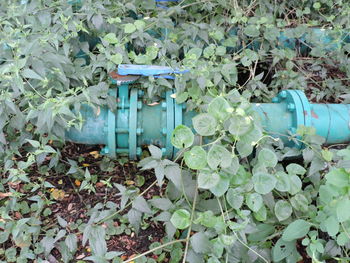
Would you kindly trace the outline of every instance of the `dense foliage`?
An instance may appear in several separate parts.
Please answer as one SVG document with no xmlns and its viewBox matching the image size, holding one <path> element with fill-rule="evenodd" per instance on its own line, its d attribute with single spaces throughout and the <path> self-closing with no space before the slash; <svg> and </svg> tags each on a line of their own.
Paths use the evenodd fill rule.
<svg viewBox="0 0 350 263">
<path fill-rule="evenodd" d="M 165 245 L 152 243 L 151 252 L 166 249 L 169 262 L 218 262 L 297 262 L 308 257 L 314 262 L 349 262 L 350 230 L 350 165 L 350 149 L 345 145 L 322 147 L 324 139 L 316 135 L 313 129 L 300 127 L 297 136 L 289 136 L 297 143 L 305 146 L 300 149 L 285 147 L 282 142 L 265 133 L 250 106 L 249 101 L 268 102 L 283 88 L 303 89 L 312 101 L 345 103 L 350 100 L 349 83 L 350 73 L 349 60 L 350 44 L 339 45 L 331 49 L 312 38 L 308 39 L 308 51 L 303 53 L 300 48 L 288 49 L 277 45 L 281 30 L 289 37 L 299 37 L 312 32 L 312 27 L 331 28 L 336 32 L 350 30 L 350 2 L 345 0 L 276 0 L 256 1 L 216 0 L 167 2 L 165 7 L 157 7 L 153 0 L 112 1 L 108 0 L 26 0 L 18 1 L 2 0 L 0 4 L 0 148 L 0 262 L 52 262 L 53 250 L 59 251 L 61 262 L 76 262 L 76 251 L 88 245 L 91 253 L 80 262 L 122 262 L 121 251 L 107 251 L 107 239 L 125 230 L 136 232 L 147 225 L 146 221 L 157 221 L 166 226 Z M 163 195 L 147 199 L 135 185 L 110 184 L 118 190 L 122 202 L 102 202 L 89 209 L 88 220 L 68 224 L 61 216 L 53 223 L 47 220 L 51 214 L 50 205 L 61 199 L 65 192 L 47 181 L 47 177 L 64 175 L 82 181 L 76 191 L 93 193 L 100 174 L 90 174 L 89 167 L 62 156 L 65 128 L 83 125 L 79 110 L 82 104 L 115 108 L 115 101 L 107 94 L 110 87 L 108 73 L 121 63 L 162 65 L 190 69 L 190 73 L 179 76 L 174 80 L 141 78 L 139 88 L 145 90 L 149 101 L 169 89 L 175 89 L 177 103 L 187 103 L 187 109 L 197 110 L 200 114 L 193 119 L 194 130 L 179 125 L 173 133 L 172 144 L 180 149 L 176 161 L 164 160 L 158 147 L 150 146 L 150 155 L 139 162 L 142 170 L 152 169 L 159 187 L 167 187 Z M 105 157 L 100 164 L 101 172 L 113 170 L 113 161 Z M 139 256 L 134 262 L 156 262 L 154 258 Z M 123 223 L 125 229 L 113 225 L 116 220 Z"/>
</svg>

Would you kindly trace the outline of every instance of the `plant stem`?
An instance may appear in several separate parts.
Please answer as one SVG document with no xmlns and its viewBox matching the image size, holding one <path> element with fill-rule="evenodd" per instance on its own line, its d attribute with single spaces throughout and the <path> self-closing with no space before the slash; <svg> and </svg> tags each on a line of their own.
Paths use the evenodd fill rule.
<svg viewBox="0 0 350 263">
<path fill-rule="evenodd" d="M 144 256 L 157 250 L 167 246 L 172 245 L 176 243 L 183 242 L 187 241 L 187 239 L 182 239 L 178 240 L 174 240 L 167 243 L 159 246 L 150 250 L 147 251 L 137 256 L 132 258 L 125 261 L 122 262 L 125 263 L 131 262 L 139 258 Z"/>
<path fill-rule="evenodd" d="M 183 262 L 184 263 L 186 262 L 187 252 L 188 254 L 189 242 L 191 233 L 192 225 L 194 217 L 195 207 L 196 207 L 196 203 L 198 192 L 198 184 L 196 183 L 195 193 L 193 202 L 191 214 L 190 225 L 188 229 L 188 231 L 186 239 L 186 244 L 183 259 L 182 263 Z"/>
<path fill-rule="evenodd" d="M 120 209 L 114 213 L 100 220 L 97 224 L 100 224 L 112 218 L 128 207 L 134 202 L 132 201 L 131 201 L 122 209 Z M 141 196 L 143 195 L 158 182 L 156 181 L 155 181 L 141 193 L 137 196 Z"/>
</svg>

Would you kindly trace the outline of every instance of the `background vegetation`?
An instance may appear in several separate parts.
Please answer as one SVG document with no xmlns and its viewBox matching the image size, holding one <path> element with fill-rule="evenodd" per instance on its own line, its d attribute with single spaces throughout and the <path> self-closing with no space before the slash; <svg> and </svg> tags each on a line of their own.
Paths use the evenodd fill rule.
<svg viewBox="0 0 350 263">
<path fill-rule="evenodd" d="M 312 31 L 312 27 L 331 28 L 335 31 L 347 30 L 350 23 L 350 2 L 345 0 L 272 0 L 256 1 L 218 0 L 166 2 L 167 8 L 157 7 L 153 0 L 135 0 L 121 1 L 99 0 L 92 1 L 40 0 L 19 1 L 1 0 L 0 8 L 0 262 L 185 262 L 301 262 L 349 262 L 350 226 L 349 172 L 350 150 L 346 145 L 322 146 L 324 139 L 314 134 L 314 130 L 300 127 L 299 136 L 289 138 L 307 146 L 301 150 L 288 148 L 264 132 L 249 105 L 249 101 L 268 102 L 282 89 L 303 89 L 311 101 L 345 103 L 349 101 L 349 43 L 330 50 L 315 39 L 308 39 L 308 56 L 299 49 L 284 49 L 276 45 L 280 30 L 290 37 L 299 37 Z M 79 110 L 82 104 L 115 108 L 115 101 L 107 95 L 110 87 L 108 73 L 121 63 L 164 65 L 190 69 L 190 73 L 179 76 L 174 80 L 142 78 L 138 88 L 145 90 L 150 102 L 167 89 L 175 89 L 177 102 L 201 113 L 194 121 L 196 134 L 183 125 L 176 129 L 172 143 L 182 149 L 176 161 L 163 160 L 159 149 L 152 145 L 137 168 L 121 157 L 117 162 L 98 155 L 98 149 L 64 143 L 65 128 L 83 125 Z M 203 139 L 212 136 L 211 144 Z M 234 124 L 227 125 L 227 118 Z"/>
</svg>

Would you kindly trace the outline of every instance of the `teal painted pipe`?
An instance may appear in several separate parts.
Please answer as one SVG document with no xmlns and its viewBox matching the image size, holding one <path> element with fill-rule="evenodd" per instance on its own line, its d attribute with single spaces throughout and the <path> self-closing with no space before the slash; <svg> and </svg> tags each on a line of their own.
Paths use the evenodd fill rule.
<svg viewBox="0 0 350 263">
<path fill-rule="evenodd" d="M 170 137 L 172 132 L 177 125 L 183 124 L 192 127 L 192 118 L 197 114 L 193 112 L 185 112 L 183 105 L 176 104 L 169 91 L 158 104 L 147 105 L 142 102 L 142 91 L 135 89 L 129 90 L 127 83 L 111 91 L 111 95 L 115 96 L 118 103 L 117 110 L 113 112 L 104 107 L 100 108 L 97 115 L 88 105 L 82 108 L 81 113 L 85 121 L 81 130 L 72 128 L 66 132 L 66 140 L 86 144 L 102 144 L 106 145 L 102 152 L 112 157 L 118 154 L 128 155 L 130 159 L 136 159 L 141 153 L 141 146 L 153 144 L 160 146 L 165 157 L 170 158 L 175 157 L 176 149 L 170 144 Z M 288 147 L 301 147 L 302 143 L 297 145 L 292 141 L 287 140 L 289 136 L 296 133 L 297 128 L 301 125 L 315 128 L 318 135 L 323 136 L 326 140 L 326 144 L 345 143 L 350 142 L 350 104 L 310 104 L 303 92 L 298 90 L 283 90 L 273 99 L 273 103 L 256 103 L 252 105 L 254 111 L 258 113 L 265 131 L 273 136 L 282 140 Z"/>
</svg>

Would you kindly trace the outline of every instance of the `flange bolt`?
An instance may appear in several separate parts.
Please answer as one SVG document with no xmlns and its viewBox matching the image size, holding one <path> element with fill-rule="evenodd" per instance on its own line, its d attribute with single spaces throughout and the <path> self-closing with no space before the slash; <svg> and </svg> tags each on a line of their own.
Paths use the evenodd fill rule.
<svg viewBox="0 0 350 263">
<path fill-rule="evenodd" d="M 166 109 L 167 105 L 167 103 L 163 101 L 161 104 L 161 106 L 163 110 Z"/>
<path fill-rule="evenodd" d="M 274 103 L 278 103 L 279 102 L 279 98 L 278 97 L 274 97 L 273 99 L 272 97 L 272 102 Z"/>
<path fill-rule="evenodd" d="M 288 111 L 293 112 L 295 109 L 295 104 L 293 103 L 288 103 L 287 107 Z"/>
<path fill-rule="evenodd" d="M 143 132 L 144 131 L 143 128 L 137 128 L 136 130 L 136 134 L 139 135 L 141 135 Z"/>
<path fill-rule="evenodd" d="M 137 103 L 137 108 L 138 110 L 142 109 L 142 103 L 143 102 L 139 101 Z"/>
<path fill-rule="evenodd" d="M 167 133 L 167 129 L 164 127 L 163 129 L 162 127 L 161 133 L 164 135 L 168 134 Z"/>
<path fill-rule="evenodd" d="M 280 92 L 279 95 L 280 98 L 285 99 L 287 96 L 287 92 L 284 90 Z"/>
</svg>

